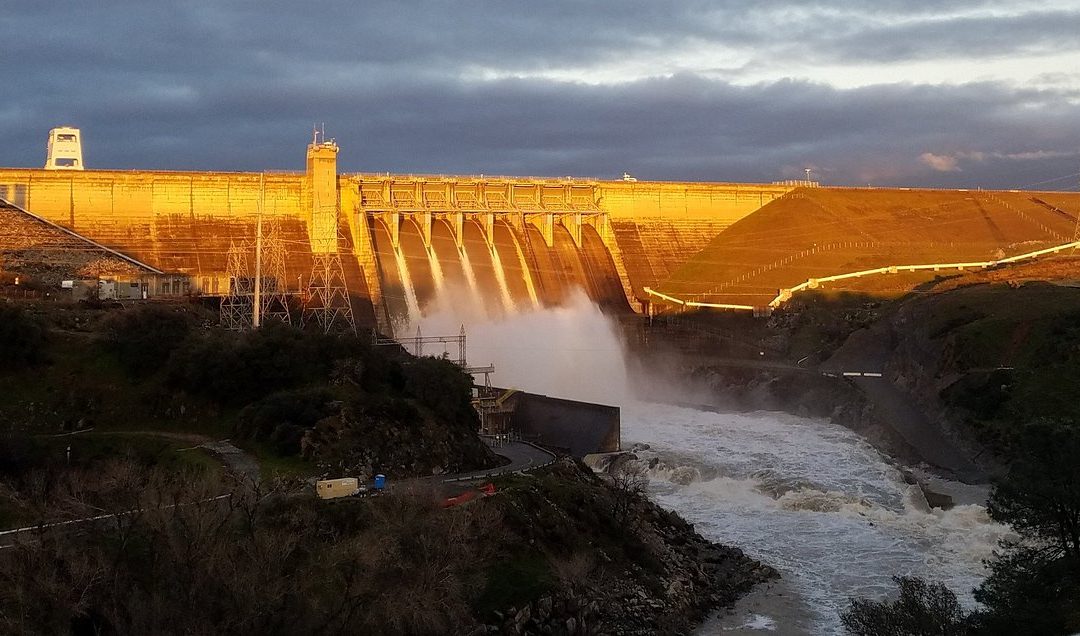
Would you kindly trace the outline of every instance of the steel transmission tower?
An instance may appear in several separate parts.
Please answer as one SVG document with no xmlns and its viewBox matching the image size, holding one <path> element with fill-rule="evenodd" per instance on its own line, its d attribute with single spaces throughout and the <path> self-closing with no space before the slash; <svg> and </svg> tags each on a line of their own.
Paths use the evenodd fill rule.
<svg viewBox="0 0 1080 636">
<path fill-rule="evenodd" d="M 248 247 L 246 243 L 242 243 L 238 246 L 234 243 L 230 243 L 227 259 L 228 293 L 222 297 L 220 308 L 220 321 L 221 325 L 231 330 L 238 331 L 246 330 L 252 326 L 254 306 L 253 302 L 254 290 L 254 280 L 250 275 L 248 269 Z"/>
<path fill-rule="evenodd" d="M 328 333 L 335 331 L 347 331 L 355 333 L 355 324 L 340 254 L 334 253 L 314 254 L 313 268 L 308 285 L 308 297 L 304 307 L 302 325 L 316 324 L 321 331 Z"/>
<path fill-rule="evenodd" d="M 279 321 L 291 325 L 291 318 L 286 289 L 285 258 L 285 247 L 277 231 L 274 228 L 263 242 L 262 247 L 261 264 L 260 325 L 265 324 L 269 321 Z"/>
<path fill-rule="evenodd" d="M 259 327 L 272 320 L 292 324 L 285 284 L 285 252 L 283 243 L 277 233 L 272 231 L 267 238 L 259 241 L 254 251 L 259 266 L 254 274 L 250 269 L 250 257 L 253 250 L 250 242 L 231 243 L 227 256 L 227 274 L 229 281 L 228 294 L 222 297 L 220 308 L 220 324 L 231 330 L 240 331 L 252 328 L 258 319 Z"/>
</svg>

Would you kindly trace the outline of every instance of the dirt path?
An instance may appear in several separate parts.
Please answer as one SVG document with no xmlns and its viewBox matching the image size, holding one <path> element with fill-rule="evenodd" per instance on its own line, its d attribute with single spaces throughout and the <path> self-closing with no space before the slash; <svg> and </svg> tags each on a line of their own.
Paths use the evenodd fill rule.
<svg viewBox="0 0 1080 636">
<path fill-rule="evenodd" d="M 236 473 L 257 481 L 260 477 L 260 466 L 254 457 L 232 444 L 228 439 L 220 440 L 214 440 L 207 436 L 194 433 L 146 430 L 124 431 L 97 431 L 89 430 L 83 435 L 139 436 L 154 437 L 192 444 L 191 449 L 178 449 L 182 451 L 198 448 L 205 449 L 221 460 L 224 465 Z"/>
</svg>

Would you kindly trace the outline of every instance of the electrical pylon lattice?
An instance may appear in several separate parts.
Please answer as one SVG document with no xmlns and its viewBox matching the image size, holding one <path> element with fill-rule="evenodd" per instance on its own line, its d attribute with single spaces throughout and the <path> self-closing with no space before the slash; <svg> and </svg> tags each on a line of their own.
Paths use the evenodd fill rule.
<svg viewBox="0 0 1080 636">
<path fill-rule="evenodd" d="M 263 241 L 262 266 L 262 288 L 260 292 L 260 324 L 266 324 L 271 321 L 279 321 L 291 325 L 291 318 L 286 288 L 285 259 L 285 248 L 280 236 L 275 227 Z"/>
<path fill-rule="evenodd" d="M 230 330 L 241 331 L 249 329 L 254 325 L 255 289 L 259 275 L 251 271 L 251 258 L 255 248 L 249 241 L 238 244 L 231 243 L 227 256 L 227 272 L 229 287 L 227 295 L 223 296 L 220 305 L 220 324 Z M 285 282 L 285 249 L 279 235 L 273 231 L 262 242 L 260 303 L 260 326 L 270 321 L 277 321 L 292 324 Z"/>
<path fill-rule="evenodd" d="M 347 331 L 355 334 L 355 323 L 340 254 L 336 252 L 313 254 L 313 266 L 308 285 L 308 295 L 302 315 L 302 326 L 317 325 L 318 329 L 326 333 Z"/>
<path fill-rule="evenodd" d="M 238 331 L 249 329 L 252 325 L 253 310 L 254 280 L 249 274 L 248 261 L 248 245 L 242 242 L 239 246 L 234 243 L 230 243 L 227 258 L 228 293 L 222 297 L 220 307 L 220 321 L 221 325 L 231 330 Z"/>
</svg>

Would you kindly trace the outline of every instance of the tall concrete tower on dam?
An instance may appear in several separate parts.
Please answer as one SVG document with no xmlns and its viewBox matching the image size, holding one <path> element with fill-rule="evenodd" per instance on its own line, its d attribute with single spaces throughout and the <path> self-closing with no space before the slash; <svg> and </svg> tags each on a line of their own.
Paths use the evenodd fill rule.
<svg viewBox="0 0 1080 636">
<path fill-rule="evenodd" d="M 50 129 L 46 156 L 45 169 L 54 170 L 85 170 L 81 139 L 81 132 L 78 128 L 66 126 Z"/>
<path fill-rule="evenodd" d="M 311 213 L 309 223 L 309 239 L 313 263 L 304 304 L 303 321 L 307 323 L 314 322 L 323 330 L 328 332 L 337 329 L 355 330 L 356 326 L 339 247 L 339 199 L 337 169 L 337 159 L 338 147 L 333 140 L 320 142 L 316 132 L 312 142 L 307 148 L 306 169 L 311 200 Z"/>
</svg>

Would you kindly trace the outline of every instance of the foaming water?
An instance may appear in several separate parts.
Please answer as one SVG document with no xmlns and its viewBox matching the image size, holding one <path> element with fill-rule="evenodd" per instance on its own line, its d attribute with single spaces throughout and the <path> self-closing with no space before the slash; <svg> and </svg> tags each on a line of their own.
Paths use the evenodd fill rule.
<svg viewBox="0 0 1080 636">
<path fill-rule="evenodd" d="M 707 538 L 736 546 L 782 572 L 786 588 L 801 598 L 809 634 L 842 633 L 838 613 L 852 596 L 881 598 L 894 591 L 893 575 L 913 575 L 941 581 L 957 592 L 965 604 L 973 604 L 970 592 L 985 575 L 982 563 L 1009 529 L 990 521 L 983 506 L 965 505 L 946 511 L 929 508 L 918 486 L 906 484 L 898 467 L 850 430 L 826 421 L 776 413 L 730 414 L 634 400 L 628 388 L 624 350 L 617 328 L 579 291 L 563 306 L 496 318 L 439 310 L 420 321 L 425 334 L 454 334 L 464 323 L 469 337 L 468 353 L 471 364 L 495 363 L 495 384 L 543 394 L 621 406 L 623 448 L 639 443 L 649 446 L 635 451 L 650 477 L 650 496 L 659 504 L 682 514 Z M 728 630 L 786 630 L 783 621 L 759 607 L 752 612 L 710 622 L 700 633 L 711 634 Z"/>
<path fill-rule="evenodd" d="M 657 468 L 649 469 L 651 497 L 661 505 L 680 512 L 710 539 L 739 546 L 752 556 L 776 567 L 806 601 L 818 633 L 841 633 L 838 613 L 852 596 L 880 598 L 893 591 L 892 575 L 913 575 L 945 582 L 968 605 L 973 603 L 970 592 L 986 574 L 982 563 L 1009 529 L 990 521 L 983 506 L 965 505 L 946 511 L 928 508 L 919 487 L 905 483 L 899 470 L 853 432 L 827 422 L 777 413 L 725 414 L 658 404 L 633 403 L 623 406 L 622 438 L 648 444 L 651 448 L 638 454 L 644 459 L 661 458 Z M 686 467 L 702 477 L 688 482 Z"/>
<path fill-rule="evenodd" d="M 427 257 L 434 281 L 436 294 L 438 296 L 446 296 L 446 287 L 445 278 L 441 264 L 432 246 L 428 245 L 426 248 Z"/>
</svg>

